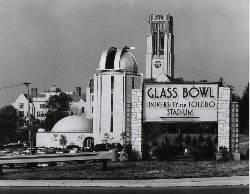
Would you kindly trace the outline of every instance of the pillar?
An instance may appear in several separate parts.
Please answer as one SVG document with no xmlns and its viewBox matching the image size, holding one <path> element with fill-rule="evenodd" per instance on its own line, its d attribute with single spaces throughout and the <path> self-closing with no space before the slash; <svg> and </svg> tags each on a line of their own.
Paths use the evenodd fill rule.
<svg viewBox="0 0 250 194">
<path fill-rule="evenodd" d="M 142 157 L 142 90 L 140 89 L 133 89 L 132 92 L 132 101 L 131 120 L 131 139 L 132 149 L 136 152 L 139 159 L 143 158 Z"/>
<path fill-rule="evenodd" d="M 230 146 L 231 151 L 235 160 L 240 160 L 239 145 L 239 103 L 237 102 L 231 102 L 231 107 L 230 122 L 231 120 L 230 127 L 231 128 L 230 131 L 231 131 Z"/>
<path fill-rule="evenodd" d="M 229 143 L 230 135 L 230 100 L 231 92 L 229 87 L 219 87 L 218 109 L 218 148 L 222 146 L 225 147 L 230 148 L 230 141 Z"/>
</svg>

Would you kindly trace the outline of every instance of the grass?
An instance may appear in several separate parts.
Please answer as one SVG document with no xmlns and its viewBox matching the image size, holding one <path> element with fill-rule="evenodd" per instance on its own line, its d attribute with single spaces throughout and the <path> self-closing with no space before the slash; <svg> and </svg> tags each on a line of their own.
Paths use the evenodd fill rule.
<svg viewBox="0 0 250 194">
<path fill-rule="evenodd" d="M 245 176 L 249 175 L 249 163 L 248 159 L 247 161 L 230 161 L 226 162 L 206 161 L 198 161 L 194 162 L 186 161 L 166 162 L 154 161 L 125 162 L 110 162 L 108 165 L 108 170 L 104 171 L 101 163 L 93 163 L 81 164 L 77 163 L 71 164 L 66 164 L 62 166 L 46 167 L 35 168 L 29 169 L 25 168 L 9 169 L 4 169 L 0 179 L 27 179 L 31 180 L 36 179 L 52 179 L 56 180 L 62 179 L 66 180 L 75 179 L 157 179 L 177 178 L 196 177 L 210 177 L 217 176 L 215 177 L 226 176 Z"/>
</svg>

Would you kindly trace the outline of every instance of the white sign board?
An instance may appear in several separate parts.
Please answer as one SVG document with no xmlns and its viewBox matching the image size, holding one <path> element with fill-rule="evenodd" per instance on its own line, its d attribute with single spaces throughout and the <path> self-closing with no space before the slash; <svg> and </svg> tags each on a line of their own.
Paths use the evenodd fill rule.
<svg viewBox="0 0 250 194">
<path fill-rule="evenodd" d="M 206 122 L 217 121 L 217 110 L 218 88 L 218 84 L 144 84 L 143 109 L 143 121 L 146 122 Z"/>
</svg>

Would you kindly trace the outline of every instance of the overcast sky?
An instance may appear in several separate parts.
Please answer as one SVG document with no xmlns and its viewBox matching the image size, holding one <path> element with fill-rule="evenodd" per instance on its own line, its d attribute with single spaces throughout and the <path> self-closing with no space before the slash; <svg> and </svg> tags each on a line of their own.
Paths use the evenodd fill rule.
<svg viewBox="0 0 250 194">
<path fill-rule="evenodd" d="M 147 18 L 152 13 L 170 13 L 174 19 L 175 51 L 175 77 L 183 77 L 188 80 L 199 80 L 218 81 L 220 76 L 235 87 L 236 91 L 241 94 L 248 81 L 248 29 L 248 0 L 123 0 L 10 0 L 0 0 L 0 87 L 27 81 L 32 82 L 32 87 L 36 87 L 39 91 L 43 91 L 55 84 L 68 91 L 72 90 L 77 86 L 86 87 L 90 77 L 98 66 L 101 52 L 111 46 L 122 47 L 126 45 L 136 47 L 134 54 L 139 65 L 139 71 L 145 73 L 146 36 L 148 29 Z M 0 106 L 13 102 L 20 92 L 25 92 L 25 87 L 19 87 L 6 90 L 0 90 Z"/>
</svg>

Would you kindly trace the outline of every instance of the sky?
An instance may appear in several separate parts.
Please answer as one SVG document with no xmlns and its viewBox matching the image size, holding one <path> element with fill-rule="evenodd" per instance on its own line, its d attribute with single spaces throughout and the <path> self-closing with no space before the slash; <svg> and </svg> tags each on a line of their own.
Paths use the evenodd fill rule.
<svg viewBox="0 0 250 194">
<path fill-rule="evenodd" d="M 248 82 L 249 76 L 248 58 L 249 32 L 248 0 L 134 0 L 30 0 L 0 0 L 0 88 L 27 81 L 32 83 L 32 87 L 38 88 L 38 92 L 49 89 L 54 83 L 66 91 L 72 91 L 76 86 L 81 86 L 84 91 L 90 78 L 98 67 L 102 51 L 112 46 L 121 47 L 132 46 L 136 48 L 133 52 L 138 64 L 140 72 L 145 73 L 146 35 L 149 29 L 147 21 L 150 14 L 160 14 L 169 13 L 173 16 L 174 22 L 175 50 L 175 77 L 182 77 L 187 80 L 199 80 L 218 81 L 221 76 L 224 78 L 225 82 L 234 86 L 237 93 L 241 94 Z M 0 106 L 14 102 L 20 93 L 27 91 L 24 86 L 0 90 Z"/>
</svg>

